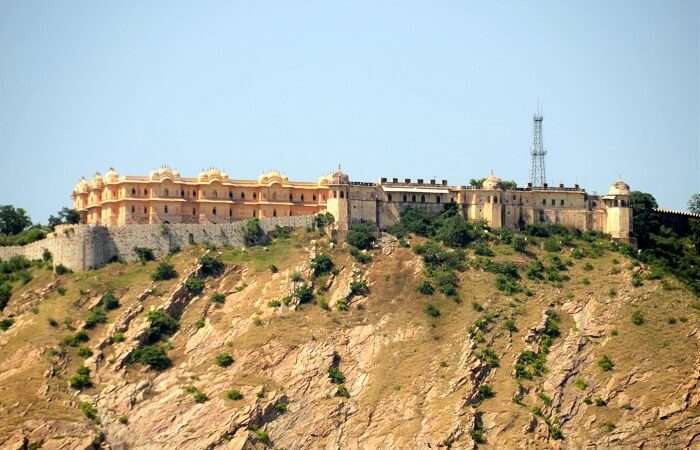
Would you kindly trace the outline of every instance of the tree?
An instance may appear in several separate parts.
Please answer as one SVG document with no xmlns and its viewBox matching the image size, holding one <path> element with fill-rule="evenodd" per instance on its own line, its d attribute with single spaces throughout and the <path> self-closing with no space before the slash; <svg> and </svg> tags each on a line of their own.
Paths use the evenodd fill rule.
<svg viewBox="0 0 700 450">
<path fill-rule="evenodd" d="M 247 221 L 244 227 L 244 240 L 246 245 L 251 246 L 259 244 L 264 243 L 265 239 L 265 233 L 261 226 L 260 222 L 256 217 Z"/>
<path fill-rule="evenodd" d="M 696 214 L 700 214 L 700 193 L 697 193 L 692 195 L 688 203 L 688 210 L 692 213 Z"/>
<path fill-rule="evenodd" d="M 0 206 L 0 234 L 14 235 L 19 233 L 31 225 L 31 220 L 24 209 L 15 207 L 11 205 Z"/>
<path fill-rule="evenodd" d="M 473 227 L 462 217 L 458 215 L 454 215 L 444 220 L 436 232 L 436 238 L 441 241 L 446 245 L 453 247 L 464 247 L 475 239 L 475 233 Z"/>
<path fill-rule="evenodd" d="M 515 181 L 511 180 L 502 180 L 501 183 L 502 188 L 506 190 L 512 190 L 517 188 L 517 184 Z"/>
<path fill-rule="evenodd" d="M 648 193 L 637 191 L 633 191 L 630 195 L 630 206 L 633 211 L 634 234 L 637 239 L 637 242 L 640 248 L 649 248 L 652 244 L 650 235 L 659 231 L 661 224 L 658 215 L 655 211 L 658 205 L 654 197 Z"/>
<path fill-rule="evenodd" d="M 80 223 L 80 214 L 77 210 L 65 207 L 57 213 L 58 217 L 51 215 L 48 220 L 48 224 L 52 229 L 56 227 L 54 226 L 65 224 L 76 224 Z"/>
<path fill-rule="evenodd" d="M 483 183 L 486 179 L 485 178 L 475 179 L 471 178 L 473 179 L 470 179 L 469 184 L 473 187 L 478 188 L 482 188 Z"/>
<path fill-rule="evenodd" d="M 351 226 L 347 238 L 347 243 L 359 249 L 371 249 L 376 239 L 375 233 L 376 229 L 374 225 L 367 223 L 356 223 Z"/>
</svg>

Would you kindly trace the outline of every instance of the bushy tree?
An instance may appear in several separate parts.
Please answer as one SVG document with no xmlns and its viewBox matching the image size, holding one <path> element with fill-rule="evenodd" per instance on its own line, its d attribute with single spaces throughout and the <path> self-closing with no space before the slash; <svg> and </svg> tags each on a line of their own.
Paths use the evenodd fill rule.
<svg viewBox="0 0 700 450">
<path fill-rule="evenodd" d="M 31 220 L 26 211 L 21 208 L 16 208 L 11 205 L 0 206 L 0 234 L 13 235 L 17 234 L 21 232 L 31 225 Z"/>
<path fill-rule="evenodd" d="M 458 215 L 454 215 L 443 220 L 436 232 L 435 237 L 446 245 L 453 247 L 464 247 L 474 240 L 476 236 L 476 234 L 473 226 L 467 222 L 464 218 Z"/>
<path fill-rule="evenodd" d="M 371 249 L 377 238 L 376 235 L 376 228 L 374 225 L 367 223 L 356 223 L 351 226 L 347 238 L 348 244 L 359 249 Z"/>
<path fill-rule="evenodd" d="M 318 276 L 330 273 L 334 266 L 334 264 L 330 256 L 324 253 L 320 253 L 314 257 L 311 261 L 311 267 L 315 276 Z"/>
<path fill-rule="evenodd" d="M 700 193 L 697 193 L 692 195 L 688 203 L 688 210 L 692 213 L 696 214 L 700 214 Z"/>
<path fill-rule="evenodd" d="M 49 217 L 48 222 L 49 227 L 53 229 L 55 226 L 65 224 L 76 224 L 80 223 L 80 214 L 77 210 L 65 207 L 57 213 L 57 217 L 52 215 Z"/>
<path fill-rule="evenodd" d="M 263 230 L 259 220 L 256 217 L 247 221 L 244 227 L 244 241 L 246 245 L 251 246 L 263 244 L 266 240 L 266 236 L 264 230 Z"/>
</svg>

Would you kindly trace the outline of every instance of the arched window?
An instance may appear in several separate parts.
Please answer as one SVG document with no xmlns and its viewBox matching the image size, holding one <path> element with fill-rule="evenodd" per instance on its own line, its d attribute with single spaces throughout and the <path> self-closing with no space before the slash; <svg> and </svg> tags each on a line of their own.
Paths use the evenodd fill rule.
<svg viewBox="0 0 700 450">
<path fill-rule="evenodd" d="M 254 217 L 256 217 L 256 212 L 257 211 L 253 210 L 252 215 Z"/>
<path fill-rule="evenodd" d="M 331 191 L 333 192 L 333 198 L 336 198 L 337 196 L 337 191 L 333 190 L 335 191 Z"/>
<path fill-rule="evenodd" d="M 168 205 L 164 206 L 164 211 L 167 215 L 168 211 L 168 206 L 166 206 Z"/>
<path fill-rule="evenodd" d="M 213 215 L 217 215 L 217 211 L 215 206 L 212 211 L 213 213 Z"/>
<path fill-rule="evenodd" d="M 229 217 L 232 217 L 232 208 L 230 208 L 229 211 Z"/>
<path fill-rule="evenodd" d="M 196 197 L 196 192 L 194 189 L 192 192 L 192 197 Z"/>
<path fill-rule="evenodd" d="M 214 193 L 214 197 L 217 198 L 218 198 L 218 191 L 215 190 Z"/>
<path fill-rule="evenodd" d="M 276 200 L 276 192 L 273 192 L 272 195 L 272 200 Z"/>
<path fill-rule="evenodd" d="M 312 200 L 315 201 L 316 201 L 316 197 L 315 193 L 312 197 Z"/>
<path fill-rule="evenodd" d="M 256 199 L 257 197 L 257 193 L 254 192 L 253 195 L 253 199 Z"/>
<path fill-rule="evenodd" d="M 136 189 L 134 188 L 131 189 L 131 194 L 134 195 L 136 195 Z"/>
<path fill-rule="evenodd" d="M 233 192 L 229 192 L 229 198 L 232 199 L 233 199 Z"/>
<path fill-rule="evenodd" d="M 496 196 L 494 196 L 493 201 L 494 199 L 494 203 L 498 203 L 498 197 Z"/>
<path fill-rule="evenodd" d="M 245 193 L 243 192 L 240 193 L 240 198 L 243 199 L 245 199 Z"/>
<path fill-rule="evenodd" d="M 546 206 L 546 199 L 543 199 L 542 202 L 542 204 Z"/>
<path fill-rule="evenodd" d="M 147 189 L 144 189 L 144 196 L 147 196 L 148 194 L 148 193 Z"/>
<path fill-rule="evenodd" d="M 289 216 L 292 216 L 293 215 L 291 210 L 290 209 Z"/>
<path fill-rule="evenodd" d="M 185 191 L 183 190 L 181 190 L 181 197 L 183 197 L 184 199 L 185 195 Z"/>
<path fill-rule="evenodd" d="M 169 191 L 167 188 L 163 191 L 165 192 L 165 197 L 168 197 L 169 195 Z"/>
<path fill-rule="evenodd" d="M 290 192 L 289 197 L 289 201 L 292 202 L 293 200 L 293 196 Z"/>
<path fill-rule="evenodd" d="M 303 203 L 304 200 L 304 194 L 301 194 L 300 198 Z"/>
</svg>

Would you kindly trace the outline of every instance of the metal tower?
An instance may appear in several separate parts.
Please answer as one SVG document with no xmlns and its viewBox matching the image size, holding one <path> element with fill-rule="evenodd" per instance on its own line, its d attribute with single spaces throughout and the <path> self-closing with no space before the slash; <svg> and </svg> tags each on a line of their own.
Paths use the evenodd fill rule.
<svg viewBox="0 0 700 450">
<path fill-rule="evenodd" d="M 531 182 L 533 186 L 544 186 L 546 182 L 545 159 L 546 151 L 543 146 L 542 129 L 543 115 L 539 112 L 533 115 L 533 136 L 531 150 L 530 184 Z"/>
</svg>

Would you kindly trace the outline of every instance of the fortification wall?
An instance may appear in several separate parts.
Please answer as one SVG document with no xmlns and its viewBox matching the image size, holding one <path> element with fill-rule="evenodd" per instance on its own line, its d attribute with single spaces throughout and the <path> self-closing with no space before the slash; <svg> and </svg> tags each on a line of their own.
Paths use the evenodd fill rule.
<svg viewBox="0 0 700 450">
<path fill-rule="evenodd" d="M 136 259 L 133 247 L 146 247 L 152 249 L 156 256 L 166 255 L 173 250 L 195 244 L 209 243 L 217 245 L 243 246 L 243 241 L 245 221 L 224 224 L 157 224 L 110 227 L 87 225 L 65 225 L 56 227 L 55 232 L 45 239 L 23 246 L 0 247 L 0 259 L 7 259 L 13 256 L 22 255 L 30 259 L 40 259 L 45 249 L 52 253 L 54 264 L 61 264 L 73 270 L 81 271 L 99 267 L 114 259 L 132 261 Z M 297 228 L 310 226 L 313 221 L 313 215 L 264 218 L 259 220 L 264 231 L 271 231 L 277 226 L 285 226 Z"/>
</svg>

